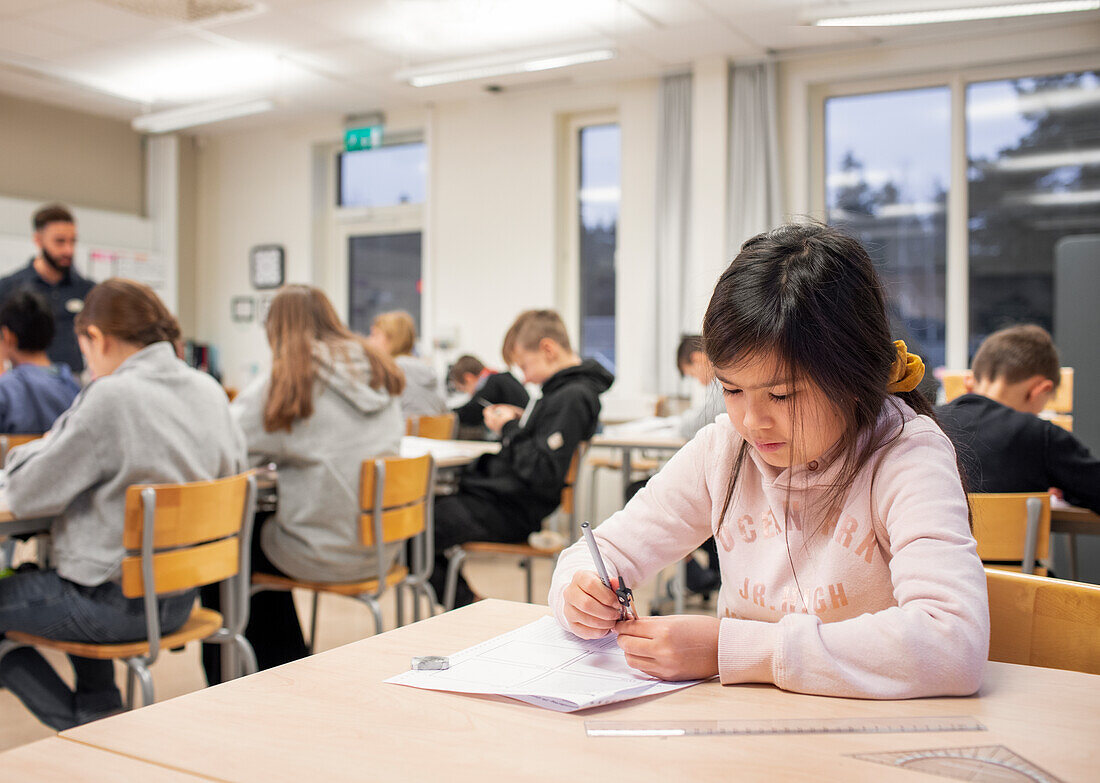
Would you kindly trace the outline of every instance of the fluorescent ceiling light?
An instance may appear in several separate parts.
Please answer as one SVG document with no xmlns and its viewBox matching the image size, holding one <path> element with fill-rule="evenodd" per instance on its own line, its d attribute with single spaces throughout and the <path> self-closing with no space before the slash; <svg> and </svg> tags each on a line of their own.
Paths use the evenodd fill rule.
<svg viewBox="0 0 1100 783">
<path fill-rule="evenodd" d="M 831 17 L 819 19 L 813 23 L 817 26 L 897 26 L 970 21 L 1095 10 L 1100 9 L 1100 0 L 1055 0 L 1053 1 L 948 8 L 903 12 L 876 13 L 857 16 Z"/>
<path fill-rule="evenodd" d="M 402 71 L 394 76 L 400 80 L 406 80 L 414 87 L 425 87 L 470 80 L 541 71 L 613 59 L 617 56 L 615 51 L 610 49 L 593 50 L 560 55 L 532 57 L 521 60 L 458 64 L 450 66 L 436 66 L 430 70 L 426 69 Z"/>
<path fill-rule="evenodd" d="M 269 111 L 276 107 L 271 99 L 253 99 L 255 100 L 229 102 L 221 101 L 200 104 L 139 116 L 132 121 L 131 126 L 135 131 L 147 133 L 164 133 L 181 129 Z"/>
</svg>

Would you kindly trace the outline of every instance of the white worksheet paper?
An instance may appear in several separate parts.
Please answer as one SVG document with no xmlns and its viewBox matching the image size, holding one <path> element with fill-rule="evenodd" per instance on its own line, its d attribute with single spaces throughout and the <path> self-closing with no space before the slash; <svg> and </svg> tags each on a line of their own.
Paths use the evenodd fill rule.
<svg viewBox="0 0 1100 783">
<path fill-rule="evenodd" d="M 569 712 L 655 694 L 666 693 L 694 685 L 699 681 L 664 682 L 629 667 L 613 632 L 599 640 L 583 640 L 561 628 L 553 617 L 544 618 L 449 656 L 450 669 L 434 671 L 409 671 L 391 678 L 385 682 L 432 690 L 506 696 L 538 706 L 562 712 Z"/>
</svg>

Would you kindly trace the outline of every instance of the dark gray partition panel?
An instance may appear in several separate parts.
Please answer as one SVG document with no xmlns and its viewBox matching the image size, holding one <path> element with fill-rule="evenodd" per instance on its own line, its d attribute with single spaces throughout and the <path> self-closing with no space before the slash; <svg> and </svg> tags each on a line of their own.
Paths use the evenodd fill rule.
<svg viewBox="0 0 1100 783">
<path fill-rule="evenodd" d="M 1072 236 L 1062 239 L 1055 246 L 1054 338 L 1059 349 L 1063 366 L 1074 367 L 1074 399 L 1073 404 L 1074 434 L 1087 445 L 1094 454 L 1100 454 L 1100 234 Z M 1100 536 L 1078 536 L 1079 579 L 1100 584 Z M 1063 547 L 1057 546 L 1055 565 L 1058 575 L 1068 575 Z"/>
</svg>

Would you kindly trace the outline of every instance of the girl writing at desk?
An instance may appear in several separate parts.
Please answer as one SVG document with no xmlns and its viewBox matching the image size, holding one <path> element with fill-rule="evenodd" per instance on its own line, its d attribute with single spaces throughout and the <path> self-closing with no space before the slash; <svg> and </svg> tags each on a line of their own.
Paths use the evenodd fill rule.
<svg viewBox="0 0 1100 783">
<path fill-rule="evenodd" d="M 969 525 L 968 507 L 951 443 L 937 425 L 929 403 L 915 391 L 924 365 L 890 337 L 882 287 L 862 245 L 837 230 L 821 225 L 787 225 L 748 240 L 716 286 L 703 323 L 704 346 L 723 390 L 727 415 L 700 431 L 624 509 L 600 526 L 595 535 L 611 576 L 637 585 L 714 535 L 722 574 L 718 617 L 690 616 L 656 617 L 620 622 L 617 596 L 600 583 L 583 541 L 563 552 L 554 575 L 549 601 L 560 624 L 583 638 L 598 638 L 614 628 L 631 667 L 670 681 L 718 676 L 724 684 L 758 682 L 806 693 L 883 699 L 970 694 L 978 689 L 990 639 L 986 581 Z"/>
<path fill-rule="evenodd" d="M 230 476 L 243 470 L 245 453 L 242 432 L 232 420 L 225 392 L 211 377 L 187 366 L 176 354 L 174 344 L 180 337 L 179 325 L 150 287 L 115 277 L 92 288 L 74 322 L 80 348 L 94 379 L 43 438 L 13 450 L 7 461 L 7 493 L 12 513 L 23 518 L 51 517 L 52 569 L 18 573 L 0 581 L 0 633 L 17 630 L 54 639 L 93 643 L 114 643 L 143 639 L 147 630 L 142 598 L 124 598 L 120 585 L 126 488 L 132 484 L 193 482 Z M 48 725 L 60 731 L 118 710 L 122 704 L 111 661 L 70 657 L 76 676 L 76 692 L 71 691 L 37 650 L 23 646 L 0 658 L 0 681 Z M 177 630 L 189 616 L 197 593 L 192 590 L 160 599 L 161 627 L 166 634 Z"/>
</svg>

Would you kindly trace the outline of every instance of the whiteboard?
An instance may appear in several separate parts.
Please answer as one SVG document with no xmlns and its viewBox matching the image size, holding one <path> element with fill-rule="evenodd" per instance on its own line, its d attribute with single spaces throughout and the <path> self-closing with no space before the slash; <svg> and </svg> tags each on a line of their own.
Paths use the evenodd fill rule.
<svg viewBox="0 0 1100 783">
<path fill-rule="evenodd" d="M 78 239 L 74 260 L 75 267 L 82 276 L 98 282 L 113 276 L 127 277 L 145 283 L 155 290 L 170 309 L 175 310 L 175 296 L 171 286 L 173 276 L 154 246 L 154 229 L 152 221 L 140 216 L 75 207 L 71 210 L 77 223 Z M 32 216 L 43 202 L 0 196 L 0 276 L 5 276 L 27 265 L 37 251 L 32 240 Z"/>
</svg>

